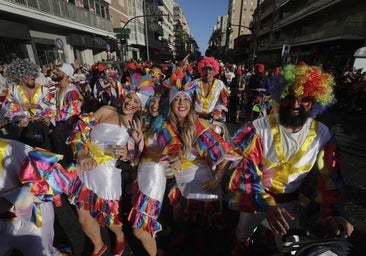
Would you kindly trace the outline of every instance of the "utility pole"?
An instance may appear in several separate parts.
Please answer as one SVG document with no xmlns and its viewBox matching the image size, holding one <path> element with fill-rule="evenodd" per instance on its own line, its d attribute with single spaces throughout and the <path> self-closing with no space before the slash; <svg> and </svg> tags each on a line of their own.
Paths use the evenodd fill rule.
<svg viewBox="0 0 366 256">
<path fill-rule="evenodd" d="M 150 15 L 138 15 L 131 18 L 121 27 L 123 28 L 114 28 L 113 31 L 118 34 L 116 35 L 117 39 L 121 40 L 121 57 L 122 61 L 125 61 L 124 56 L 125 53 L 123 48 L 127 46 L 127 39 L 129 39 L 129 35 L 131 31 L 128 27 L 127 29 L 126 27 L 131 21 L 136 19 L 139 18 L 145 18 L 144 22 L 145 24 L 145 38 L 147 35 L 147 30 L 146 21 L 146 17 L 152 17 L 169 16 L 169 14 L 154 14 Z M 149 58 L 148 49 L 148 42 L 145 42 L 147 49 L 147 58 Z"/>
<path fill-rule="evenodd" d="M 232 26 L 238 26 L 240 30 L 240 27 L 243 27 L 249 30 L 254 39 L 254 46 L 252 59 L 252 63 L 256 62 L 255 61 L 257 50 L 257 45 L 258 43 L 256 34 L 253 29 L 253 28 L 248 27 L 244 25 L 238 25 L 229 23 L 228 25 L 227 32 L 230 34 L 232 31 Z"/>
</svg>

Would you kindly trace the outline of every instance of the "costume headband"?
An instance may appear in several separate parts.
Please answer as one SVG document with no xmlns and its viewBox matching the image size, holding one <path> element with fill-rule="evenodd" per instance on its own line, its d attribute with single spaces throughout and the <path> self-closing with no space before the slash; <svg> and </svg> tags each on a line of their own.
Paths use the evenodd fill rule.
<svg viewBox="0 0 366 256">
<path fill-rule="evenodd" d="M 142 108 L 145 108 L 147 102 L 150 97 L 154 95 L 155 91 L 155 87 L 153 82 L 153 78 L 151 74 L 147 74 L 143 76 L 137 73 L 135 73 L 131 75 L 131 85 L 130 89 L 127 93 L 135 92 L 140 99 Z"/>
<path fill-rule="evenodd" d="M 183 93 L 187 95 L 192 100 L 193 89 L 194 87 L 192 82 L 191 84 L 192 78 L 189 76 L 185 75 L 181 69 L 177 68 L 172 74 L 169 79 L 162 81 L 162 85 L 169 89 L 169 105 L 178 94 Z"/>
</svg>

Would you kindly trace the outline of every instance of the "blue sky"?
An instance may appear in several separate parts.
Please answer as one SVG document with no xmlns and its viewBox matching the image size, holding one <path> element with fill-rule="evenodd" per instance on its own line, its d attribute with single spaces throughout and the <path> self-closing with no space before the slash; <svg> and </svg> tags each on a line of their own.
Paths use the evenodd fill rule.
<svg viewBox="0 0 366 256">
<path fill-rule="evenodd" d="M 228 0 L 175 0 L 175 2 L 179 4 L 187 20 L 191 30 L 192 35 L 199 47 L 203 56 L 208 46 L 208 42 L 212 33 L 214 27 L 218 16 L 222 16 L 227 15 L 228 9 Z"/>
</svg>

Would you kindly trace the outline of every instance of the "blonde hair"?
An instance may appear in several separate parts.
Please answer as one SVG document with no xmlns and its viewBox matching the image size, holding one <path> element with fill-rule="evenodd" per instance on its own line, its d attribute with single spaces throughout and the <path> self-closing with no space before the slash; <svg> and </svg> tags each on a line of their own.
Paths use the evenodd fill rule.
<svg viewBox="0 0 366 256">
<path fill-rule="evenodd" d="M 182 143 L 182 152 L 185 157 L 188 154 L 192 147 L 195 135 L 195 122 L 197 119 L 197 115 L 195 111 L 194 110 L 192 102 L 191 103 L 191 107 L 189 112 L 185 120 L 184 125 L 183 127 L 179 126 L 178 120 L 175 114 L 172 110 L 172 105 L 170 105 L 170 110 L 168 116 L 171 123 L 177 132 L 178 135 Z"/>
</svg>

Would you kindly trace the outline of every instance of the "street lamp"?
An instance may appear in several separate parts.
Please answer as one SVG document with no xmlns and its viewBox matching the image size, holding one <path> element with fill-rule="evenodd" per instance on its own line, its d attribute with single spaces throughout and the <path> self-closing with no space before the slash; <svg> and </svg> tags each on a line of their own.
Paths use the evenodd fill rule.
<svg viewBox="0 0 366 256">
<path fill-rule="evenodd" d="M 115 31 L 121 31 L 119 32 L 124 33 L 126 30 L 127 32 L 126 27 L 131 21 L 136 19 L 139 18 L 145 18 L 144 22 L 145 24 L 145 38 L 147 35 L 147 30 L 146 21 L 146 17 L 154 17 L 169 16 L 169 14 L 164 14 L 160 13 L 158 14 L 140 15 L 135 16 L 129 19 L 122 27 L 123 28 L 119 28 Z M 124 48 L 122 44 L 121 49 L 121 56 L 123 62 L 124 60 L 124 54 L 123 50 Z M 149 60 L 149 49 L 148 42 L 145 42 L 147 49 L 147 57 Z M 127 40 L 126 43 L 127 45 Z"/>
<path fill-rule="evenodd" d="M 227 28 L 227 32 L 230 34 L 233 30 L 232 31 L 232 26 L 236 26 L 239 27 L 239 31 L 241 27 L 243 27 L 249 30 L 251 33 L 254 39 L 254 46 L 252 62 L 254 63 L 256 57 L 257 47 L 258 42 L 256 34 L 253 29 L 253 28 L 248 27 L 244 25 L 238 25 L 229 23 Z"/>
</svg>

